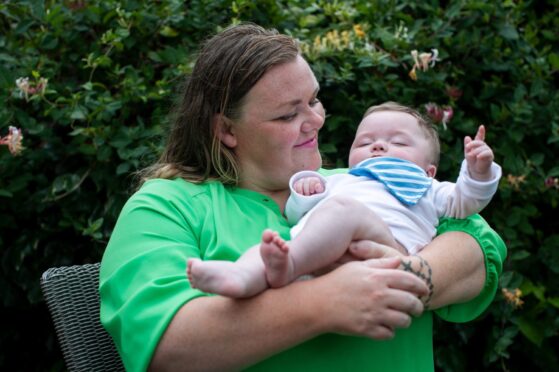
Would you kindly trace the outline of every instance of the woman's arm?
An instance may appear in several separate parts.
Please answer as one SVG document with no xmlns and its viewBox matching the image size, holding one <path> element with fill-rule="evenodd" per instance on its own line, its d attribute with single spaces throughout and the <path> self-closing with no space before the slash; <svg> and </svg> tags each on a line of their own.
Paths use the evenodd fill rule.
<svg viewBox="0 0 559 372">
<path fill-rule="evenodd" d="M 480 246 L 472 236 L 464 232 L 452 231 L 438 236 L 417 255 L 402 258 L 402 268 L 407 271 L 413 272 L 423 277 L 426 282 L 431 289 L 431 297 L 425 299 L 425 305 L 430 309 L 436 309 L 446 305 L 466 302 L 479 295 L 483 288 L 485 281 L 485 269 L 483 253 Z"/>
<path fill-rule="evenodd" d="M 321 277 L 312 280 L 296 282 L 283 288 L 268 290 L 253 298 L 237 300 L 217 296 L 197 298 L 189 302 L 178 311 L 160 341 L 151 362 L 151 370 L 180 370 L 186 367 L 192 370 L 236 370 L 255 363 L 281 351 L 323 333 L 330 332 L 365 336 L 376 339 L 393 338 L 395 328 L 408 327 L 411 322 L 411 315 L 419 315 L 424 309 L 417 297 L 428 293 L 425 284 L 415 276 L 399 270 L 392 270 L 400 264 L 397 258 L 391 259 L 349 263 Z"/>
<path fill-rule="evenodd" d="M 402 269 L 416 274 L 427 283 L 431 291 L 430 295 L 424 299 L 427 308 L 438 309 L 438 314 L 447 320 L 456 321 L 468 321 L 479 315 L 491 302 L 496 292 L 503 262 L 506 256 L 506 248 L 501 238 L 478 214 L 465 219 L 444 219 L 439 226 L 439 235 L 416 256 L 403 256 L 392 248 L 367 241 L 357 242 L 350 246 L 350 254 L 360 259 L 370 259 L 386 257 L 400 256 L 402 261 Z"/>
</svg>

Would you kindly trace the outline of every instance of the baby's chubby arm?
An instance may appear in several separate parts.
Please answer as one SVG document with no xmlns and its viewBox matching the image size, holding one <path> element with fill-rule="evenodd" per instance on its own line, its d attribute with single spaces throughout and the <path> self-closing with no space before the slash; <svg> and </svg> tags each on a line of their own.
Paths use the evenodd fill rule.
<svg viewBox="0 0 559 372">
<path fill-rule="evenodd" d="M 322 179 L 318 177 L 314 176 L 306 176 L 296 180 L 293 184 L 293 189 L 296 193 L 307 196 L 323 193 L 325 190 L 325 186 Z"/>
<path fill-rule="evenodd" d="M 492 179 L 491 165 L 494 159 L 493 151 L 485 141 L 485 136 L 486 130 L 484 126 L 480 125 L 474 139 L 469 136 L 464 137 L 464 153 L 467 164 L 469 174 L 474 180 L 481 181 L 488 181 Z"/>
<path fill-rule="evenodd" d="M 291 177 L 289 185 L 291 193 L 286 205 L 285 214 L 289 222 L 294 224 L 300 220 L 306 213 L 327 196 L 328 192 L 327 179 L 317 172 L 313 171 L 300 171 Z"/>
</svg>

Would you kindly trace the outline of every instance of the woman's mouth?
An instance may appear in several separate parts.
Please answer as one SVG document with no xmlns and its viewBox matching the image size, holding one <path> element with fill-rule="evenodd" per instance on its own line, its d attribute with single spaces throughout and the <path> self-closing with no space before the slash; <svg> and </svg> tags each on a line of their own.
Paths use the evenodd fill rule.
<svg viewBox="0 0 559 372">
<path fill-rule="evenodd" d="M 317 137 L 314 137 L 297 145 L 294 146 L 297 148 L 313 148 L 317 146 L 318 144 Z"/>
</svg>

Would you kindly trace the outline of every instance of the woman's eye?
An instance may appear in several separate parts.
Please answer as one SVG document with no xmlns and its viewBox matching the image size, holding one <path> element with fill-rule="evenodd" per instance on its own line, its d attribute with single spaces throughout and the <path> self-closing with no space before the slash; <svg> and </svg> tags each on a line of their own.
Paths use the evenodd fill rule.
<svg viewBox="0 0 559 372">
<path fill-rule="evenodd" d="M 289 121 L 294 119 L 297 115 L 296 111 L 295 113 L 290 114 L 279 117 L 275 120 L 284 121 Z"/>
<path fill-rule="evenodd" d="M 311 107 L 315 106 L 316 104 L 320 103 L 320 99 L 317 97 L 314 98 L 314 99 L 309 102 L 311 103 L 309 103 Z"/>
</svg>

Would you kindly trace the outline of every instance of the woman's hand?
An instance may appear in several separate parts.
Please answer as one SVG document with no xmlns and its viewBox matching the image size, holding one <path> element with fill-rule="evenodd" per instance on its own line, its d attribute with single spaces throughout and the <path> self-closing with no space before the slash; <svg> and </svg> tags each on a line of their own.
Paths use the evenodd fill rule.
<svg viewBox="0 0 559 372">
<path fill-rule="evenodd" d="M 408 253 L 405 253 L 403 247 L 401 251 L 389 246 L 367 240 L 362 240 L 360 241 L 356 241 L 351 243 L 346 253 L 335 262 L 331 264 L 313 272 L 313 276 L 318 276 L 323 275 L 338 268 L 339 267 L 344 264 L 353 261 L 364 261 L 364 260 L 405 256 Z"/>
<path fill-rule="evenodd" d="M 360 241 L 356 241 L 351 243 L 348 250 L 348 254 L 355 259 L 360 260 L 376 259 L 383 258 L 396 257 L 407 256 L 408 254 L 406 250 L 402 246 L 398 249 L 372 241 L 366 240 L 362 240 Z"/>
<path fill-rule="evenodd" d="M 327 274 L 314 280 L 318 286 L 314 292 L 317 298 L 309 302 L 318 306 L 316 310 L 325 323 L 323 332 L 334 332 L 369 337 L 375 339 L 386 339 L 394 337 L 395 328 L 407 328 L 411 323 L 411 316 L 420 316 L 424 309 L 423 304 L 419 297 L 428 295 L 429 291 L 423 280 L 412 274 L 397 269 L 400 264 L 400 259 L 394 257 L 389 258 L 350 262 Z"/>
</svg>

